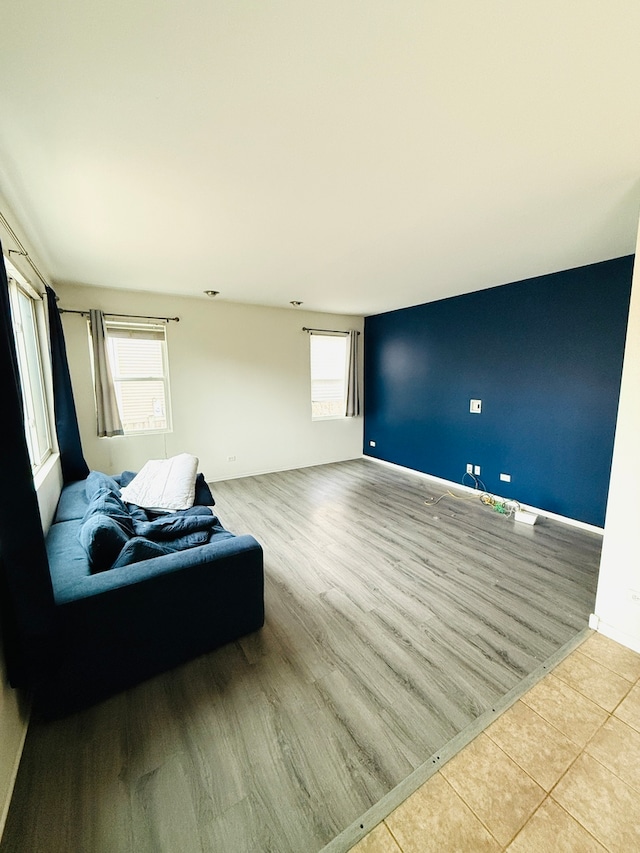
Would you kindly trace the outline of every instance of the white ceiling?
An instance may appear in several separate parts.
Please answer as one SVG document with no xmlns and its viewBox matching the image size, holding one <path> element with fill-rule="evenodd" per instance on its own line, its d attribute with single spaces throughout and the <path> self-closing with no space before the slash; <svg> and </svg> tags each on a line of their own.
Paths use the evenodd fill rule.
<svg viewBox="0 0 640 853">
<path fill-rule="evenodd" d="M 206 289 L 220 290 L 219 299 L 282 306 L 297 298 L 309 309 L 350 314 L 368 314 L 633 253 L 640 203 L 640 1 L 630 0 L 254 0 L 2 0 L 3 46 L 0 55 L 0 182 L 8 200 L 55 281 L 195 295 Z"/>
</svg>

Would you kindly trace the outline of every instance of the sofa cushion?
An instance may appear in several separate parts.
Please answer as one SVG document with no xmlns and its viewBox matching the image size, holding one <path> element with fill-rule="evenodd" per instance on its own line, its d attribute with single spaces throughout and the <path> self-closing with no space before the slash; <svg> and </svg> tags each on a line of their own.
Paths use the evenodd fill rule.
<svg viewBox="0 0 640 853">
<path fill-rule="evenodd" d="M 114 564 L 123 548 L 130 539 L 130 535 L 122 526 L 119 521 L 104 513 L 94 513 L 83 522 L 78 533 L 79 540 L 88 555 L 90 569 L 92 573 L 110 569 Z"/>
<path fill-rule="evenodd" d="M 85 480 L 80 480 L 66 485 L 62 490 L 59 499 L 54 520 L 55 523 L 82 519 L 87 509 L 88 503 L 85 488 Z"/>
<path fill-rule="evenodd" d="M 204 506 L 214 506 L 215 502 L 214 498 L 207 483 L 206 482 L 202 473 L 199 473 L 196 478 L 195 505 Z"/>
<path fill-rule="evenodd" d="M 80 521 L 76 519 L 53 523 L 46 536 L 46 547 L 55 599 L 59 601 L 59 595 L 90 575 L 87 556 L 86 552 L 80 543 L 78 534 L 80 527 Z"/>
</svg>

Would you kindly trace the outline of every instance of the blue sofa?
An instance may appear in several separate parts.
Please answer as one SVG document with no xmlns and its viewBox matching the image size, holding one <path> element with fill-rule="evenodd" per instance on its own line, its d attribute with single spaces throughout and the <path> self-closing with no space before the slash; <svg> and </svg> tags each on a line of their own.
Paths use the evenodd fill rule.
<svg viewBox="0 0 640 853">
<path fill-rule="evenodd" d="M 51 657 L 52 664 L 34 688 L 34 710 L 44 718 L 60 716 L 98 701 L 260 628 L 264 622 L 264 598 L 263 555 L 261 546 L 251 535 L 234 535 L 224 529 L 214 516 L 208 543 L 182 549 L 166 553 L 113 568 L 93 565 L 82 530 L 92 498 L 89 488 L 90 478 L 64 486 L 53 523 L 45 539 L 55 603 L 55 650 Z M 211 507 L 215 502 L 201 474 L 197 480 L 196 503 Z M 135 516 L 136 507 L 126 506 Z M 126 518 L 118 521 L 127 526 Z M 120 477 L 115 482 L 126 484 Z"/>
</svg>

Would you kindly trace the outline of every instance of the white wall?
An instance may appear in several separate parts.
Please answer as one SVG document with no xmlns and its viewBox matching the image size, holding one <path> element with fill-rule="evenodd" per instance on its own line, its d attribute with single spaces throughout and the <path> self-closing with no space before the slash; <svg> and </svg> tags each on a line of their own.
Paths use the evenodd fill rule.
<svg viewBox="0 0 640 853">
<path fill-rule="evenodd" d="M 639 232 L 633 283 L 611 477 L 595 612 L 598 621 L 598 630 L 640 653 L 640 236 Z"/>
<path fill-rule="evenodd" d="M 63 314 L 63 324 L 85 457 L 91 468 L 114 474 L 124 469 L 137 470 L 150 458 L 160 458 L 190 451 L 200 458 L 200 467 L 209 481 L 313 465 L 359 457 L 362 452 L 363 431 L 362 418 L 312 422 L 310 414 L 309 341 L 301 326 L 363 330 L 363 318 L 227 303 L 220 301 L 59 284 L 56 288 L 60 307 L 76 309 L 100 308 L 107 312 L 179 316 L 180 323 L 168 323 L 167 330 L 173 423 L 173 431 L 166 434 L 97 439 L 95 432 L 95 418 L 86 319 L 78 315 Z"/>
<path fill-rule="evenodd" d="M 35 477 L 35 482 L 39 509 L 43 530 L 46 534 L 53 520 L 63 484 L 63 478 L 59 455 L 56 451 L 49 459 Z"/>
</svg>

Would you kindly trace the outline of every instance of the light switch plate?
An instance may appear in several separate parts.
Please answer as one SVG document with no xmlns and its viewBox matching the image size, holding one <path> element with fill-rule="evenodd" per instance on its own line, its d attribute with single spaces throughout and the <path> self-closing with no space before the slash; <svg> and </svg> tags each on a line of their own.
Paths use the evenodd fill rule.
<svg viewBox="0 0 640 853">
<path fill-rule="evenodd" d="M 470 399 L 470 413 L 481 413 L 482 401 L 478 399 Z"/>
</svg>

